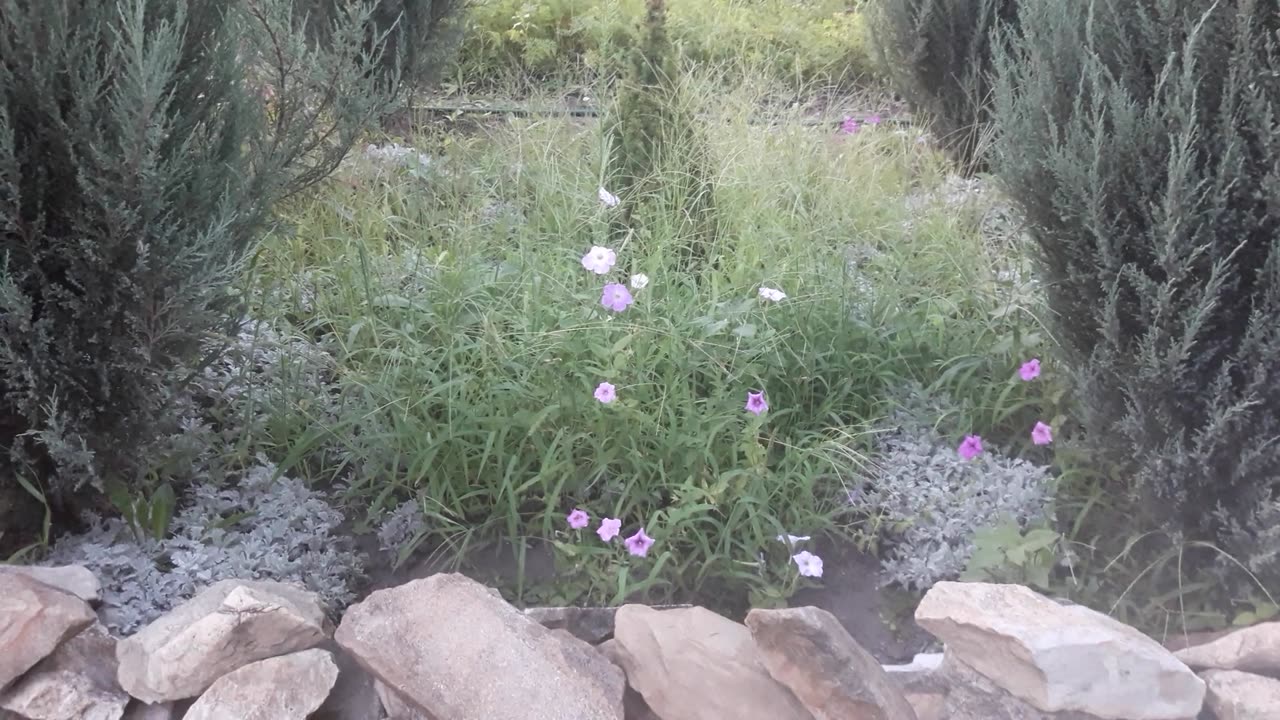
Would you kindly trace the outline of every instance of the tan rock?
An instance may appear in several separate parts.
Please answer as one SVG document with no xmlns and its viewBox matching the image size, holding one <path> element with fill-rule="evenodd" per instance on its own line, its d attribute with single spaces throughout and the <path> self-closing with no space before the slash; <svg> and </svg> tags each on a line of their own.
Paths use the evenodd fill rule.
<svg viewBox="0 0 1280 720">
<path fill-rule="evenodd" d="M 324 704 L 311 716 L 310 720 L 380 720 L 386 715 L 376 689 L 376 680 L 347 653 L 330 639 L 318 647 L 330 652 L 338 669 L 338 677 Z"/>
<path fill-rule="evenodd" d="M 817 720 L 917 720 L 913 709 L 876 660 L 852 638 L 835 617 L 828 612 L 813 606 L 785 609 L 756 609 L 749 612 L 745 622 L 750 630 L 764 664 L 773 678 L 789 688 Z"/>
<path fill-rule="evenodd" d="M 4 689 L 20 676 L 50 654 L 64 641 L 80 632 L 95 621 L 96 617 L 92 610 L 83 600 L 19 573 L 2 573 L 0 577 L 0 690 Z"/>
<path fill-rule="evenodd" d="M 1254 674 L 1231 670 L 1210 670 L 1203 673 L 1202 677 L 1207 683 L 1207 706 L 1219 720 L 1275 720 L 1280 717 L 1280 680 Z"/>
<path fill-rule="evenodd" d="M 217 679 L 184 715 L 184 720 L 304 720 L 322 705 L 337 680 L 338 668 L 329 652 L 319 649 L 311 649 L 250 663 Z"/>
<path fill-rule="evenodd" d="M 1049 713 L 1036 708 L 1027 702 L 1013 695 L 947 652 L 940 672 L 947 688 L 942 716 L 945 720 L 1096 720 L 1095 716 L 1084 713 L 1072 711 Z"/>
<path fill-rule="evenodd" d="M 392 720 L 435 720 L 424 711 L 414 708 L 411 703 L 394 690 L 379 681 L 375 681 L 375 687 L 376 693 L 387 716 Z"/>
<path fill-rule="evenodd" d="M 120 683 L 130 695 L 151 704 L 198 696 L 222 676 L 252 662 L 313 647 L 325 639 L 323 610 L 316 595 L 295 586 L 271 581 L 230 580 L 218 582 L 123 641 L 117 647 Z"/>
<path fill-rule="evenodd" d="M 1176 653 L 1176 657 L 1188 666 L 1197 669 L 1222 669 L 1280 676 L 1280 622 L 1265 622 L 1231 632 L 1208 643 L 1190 647 Z"/>
<path fill-rule="evenodd" d="M 617 610 L 612 650 L 625 671 L 631 687 L 641 694 L 649 707 L 664 720 L 811 720 L 813 716 L 795 696 L 768 673 L 747 627 L 699 607 L 659 611 L 639 605 L 627 605 Z"/>
<path fill-rule="evenodd" d="M 1063 606 L 1024 587 L 1013 585 L 943 582 L 931 588 L 916 611 L 916 622 L 945 643 L 949 654 L 1010 693 L 1044 712 L 1079 712 L 1110 720 L 1181 720 L 1197 716 L 1204 701 L 1205 684 L 1158 643 L 1130 627 L 1081 606 Z"/>
<path fill-rule="evenodd" d="M 348 609 L 334 638 L 370 672 L 409 703 L 413 709 L 444 719 L 475 717 L 493 720 L 589 720 L 622 718 L 623 676 L 589 645 L 559 637 L 488 591 L 484 586 L 458 574 L 439 574 L 390 589 L 380 590 Z"/>
<path fill-rule="evenodd" d="M 120 720 L 130 699 L 116 681 L 116 641 L 102 625 L 94 624 L 63 643 L 50 655 L 36 665 L 0 695 L 0 708 L 16 713 L 30 720 Z"/>
<path fill-rule="evenodd" d="M 0 564 L 0 573 L 18 573 L 73 595 L 88 603 L 94 604 L 101 601 L 101 585 L 95 573 L 80 565 L 55 566 L 30 566 L 7 564 Z"/>
</svg>

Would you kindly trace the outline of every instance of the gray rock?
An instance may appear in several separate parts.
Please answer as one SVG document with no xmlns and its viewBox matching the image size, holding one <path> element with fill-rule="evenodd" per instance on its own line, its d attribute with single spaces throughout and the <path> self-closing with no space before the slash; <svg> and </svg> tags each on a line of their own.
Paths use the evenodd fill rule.
<svg viewBox="0 0 1280 720">
<path fill-rule="evenodd" d="M 1207 683 L 1207 705 L 1213 712 L 1218 720 L 1275 720 L 1280 717 L 1280 680 L 1254 674 L 1231 670 L 1209 670 L 1201 675 Z"/>
<path fill-rule="evenodd" d="M 52 566 L 30 566 L 7 564 L 0 564 L 0 573 L 18 573 L 73 595 L 90 604 L 101 602 L 102 590 L 100 582 L 93 572 L 80 565 Z"/>
<path fill-rule="evenodd" d="M 946 644 L 948 655 L 1037 709 L 1046 712 L 1079 712 L 1110 720 L 1182 720 L 1196 717 L 1204 701 L 1205 684 L 1161 645 L 1132 628 L 1082 606 L 1062 606 L 1022 586 L 981 583 L 940 582 L 928 592 L 916 611 L 916 622 Z"/>
<path fill-rule="evenodd" d="M 94 624 L 63 643 L 50 655 L 36 665 L 0 695 L 0 708 L 16 713 L 30 720 L 120 720 L 130 699 L 116 682 L 116 641 L 101 624 Z"/>
<path fill-rule="evenodd" d="M 616 614 L 612 652 L 626 672 L 629 683 L 658 717 L 669 720 L 812 720 L 812 715 L 788 688 L 776 681 L 767 670 L 748 628 L 702 608 L 660 611 L 639 605 L 624 605 Z"/>
<path fill-rule="evenodd" d="M 1237 670 L 1250 673 L 1269 675 L 1280 675 L 1280 622 L 1265 622 L 1227 633 L 1209 642 L 1184 649 L 1176 653 L 1176 657 L 1190 667 L 1197 669 L 1214 669 Z"/>
<path fill-rule="evenodd" d="M 337 680 L 338 669 L 329 652 L 319 649 L 311 649 L 250 663 L 217 679 L 186 713 L 185 720 L 304 720 L 322 705 Z"/>
<path fill-rule="evenodd" d="M 194 697 L 206 691 L 218 678 L 249 663 L 313 647 L 324 640 L 324 613 L 317 596 L 298 587 L 271 581 L 226 580 L 215 584 L 118 644 L 119 682 L 129 694 L 147 703 L 158 703 Z"/>
<path fill-rule="evenodd" d="M 376 688 L 376 680 L 347 653 L 331 640 L 327 640 L 319 646 L 332 654 L 339 671 L 337 681 L 325 702 L 313 715 L 311 720 L 381 720 L 386 716 Z"/>
<path fill-rule="evenodd" d="M 53 652 L 62 643 L 93 623 L 97 618 L 86 602 L 72 595 L 18 573 L 2 573 L 0 577 L 0 690 L 7 688 L 11 683 Z"/>
<path fill-rule="evenodd" d="M 860 646 L 830 613 L 813 606 L 785 609 L 754 609 L 747 615 L 746 621 L 764 664 L 773 678 L 789 688 L 817 720 L 918 720 L 912 707 L 873 656 Z"/>
<path fill-rule="evenodd" d="M 623 676 L 585 642 L 567 642 L 503 601 L 481 585 L 459 574 L 439 574 L 386 590 L 379 590 L 347 610 L 334 639 L 379 680 L 400 695 L 412 709 L 440 718 L 483 718 L 490 720 L 618 720 L 622 719 Z"/>
</svg>

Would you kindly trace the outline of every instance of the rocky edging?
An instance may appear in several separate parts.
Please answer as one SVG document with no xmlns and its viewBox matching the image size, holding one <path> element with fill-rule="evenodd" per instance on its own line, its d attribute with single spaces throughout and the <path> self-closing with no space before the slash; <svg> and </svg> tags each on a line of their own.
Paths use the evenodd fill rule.
<svg viewBox="0 0 1280 720">
<path fill-rule="evenodd" d="M 495 592 L 459 574 L 440 574 L 377 592 L 348 609 L 337 628 L 328 623 L 318 597 L 302 588 L 270 581 L 230 580 L 216 583 L 128 638 L 115 638 L 98 622 L 91 605 L 97 598 L 96 580 L 84 568 L 2 568 L 0 572 L 0 718 L 36 720 L 382 720 L 899 720 L 1259 720 L 1280 718 L 1280 623 L 1261 623 L 1174 652 L 1126 625 L 1080 606 L 1062 605 L 1018 585 L 940 582 L 924 597 L 916 621 L 945 644 L 945 653 L 919 656 L 911 665 L 881 666 L 825 611 L 811 607 L 751 611 L 742 624 L 697 607 L 652 608 L 633 604 L 614 609 L 543 608 L 519 611 Z"/>
</svg>

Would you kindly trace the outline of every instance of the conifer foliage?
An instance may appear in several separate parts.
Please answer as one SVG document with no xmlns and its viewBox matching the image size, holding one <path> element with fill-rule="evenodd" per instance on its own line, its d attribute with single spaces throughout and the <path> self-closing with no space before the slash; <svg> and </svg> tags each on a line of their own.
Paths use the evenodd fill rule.
<svg viewBox="0 0 1280 720">
<path fill-rule="evenodd" d="M 981 151 L 991 132 L 991 82 L 995 32 L 998 27 L 1016 28 L 1018 0 L 876 0 L 869 6 L 877 57 L 896 90 L 906 98 L 915 112 L 928 121 L 942 145 L 966 172 L 975 172 L 987 168 Z"/>
<path fill-rule="evenodd" d="M 1037 249 L 1059 338 L 1079 369 L 1078 390 L 1088 439 L 1102 460 L 1126 469 L 1116 481 L 1154 521 L 1186 539 L 1219 542 L 1257 572 L 1280 580 L 1280 543 L 1273 528 L 1280 480 L 1280 104 L 1280 11 L 1275 0 L 1020 0 L 1020 31 L 996 57 L 995 111 L 1001 130 L 995 163 L 1005 186 L 1024 209 Z"/>
<path fill-rule="evenodd" d="M 286 0 L 0 0 L 0 448 L 0 483 L 12 485 L 16 475 L 38 484 L 56 501 L 87 485 L 102 489 L 107 480 L 134 486 L 146 475 L 147 446 L 167 417 L 166 406 L 239 315 L 230 288 L 274 201 L 321 179 L 335 167 L 365 123 L 389 101 L 390 92 L 369 89 L 362 76 L 379 58 L 365 49 L 370 11 L 356 7 L 335 20 L 333 47 L 322 50 L 308 44 L 297 16 Z"/>
</svg>

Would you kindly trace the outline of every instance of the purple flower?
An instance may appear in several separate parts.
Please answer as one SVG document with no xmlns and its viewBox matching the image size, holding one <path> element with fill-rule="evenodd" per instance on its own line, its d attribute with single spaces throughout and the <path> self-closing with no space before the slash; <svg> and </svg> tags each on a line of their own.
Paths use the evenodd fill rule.
<svg viewBox="0 0 1280 720">
<path fill-rule="evenodd" d="M 601 303 L 604 307 L 615 312 L 623 312 L 629 305 L 633 303 L 633 299 L 630 293 L 624 285 L 616 283 L 610 283 L 603 288 Z"/>
<path fill-rule="evenodd" d="M 791 557 L 797 565 L 799 574 L 806 577 L 815 577 L 820 578 L 823 574 L 823 562 L 821 558 L 807 551 L 803 551 Z"/>
<path fill-rule="evenodd" d="M 767 402 L 765 401 L 763 392 L 758 393 L 748 392 L 748 396 L 745 408 L 748 411 L 758 416 L 769 408 Z"/>
<path fill-rule="evenodd" d="M 958 448 L 958 453 L 964 460 L 971 460 L 979 455 L 983 452 L 983 446 L 981 438 L 975 435 L 967 435 Z"/>
<path fill-rule="evenodd" d="M 857 120 L 847 115 L 843 120 L 840 126 L 840 133 L 845 134 L 853 134 L 858 132 L 860 128 Z"/>
<path fill-rule="evenodd" d="M 865 119 L 865 123 L 872 126 L 880 124 L 883 120 L 879 114 L 874 114 Z"/>
<path fill-rule="evenodd" d="M 645 534 L 644 528 L 642 526 L 635 534 L 625 539 L 624 543 L 630 555 L 641 557 L 645 557 L 648 551 L 655 541 Z"/>
<path fill-rule="evenodd" d="M 612 402 L 617 398 L 616 389 L 613 384 L 606 382 L 601 382 L 594 391 L 594 397 L 600 402 L 604 404 L 608 404 Z"/>
<path fill-rule="evenodd" d="M 1040 374 L 1040 362 L 1038 358 L 1032 358 L 1020 366 L 1019 370 L 1019 374 L 1022 380 L 1028 382 L 1037 378 Z"/>
<path fill-rule="evenodd" d="M 567 517 L 567 522 L 571 529 L 580 529 L 586 527 L 589 523 L 590 517 L 585 511 L 575 508 Z"/>
<path fill-rule="evenodd" d="M 596 532 L 602 541 L 609 542 L 620 534 L 621 520 L 614 518 L 604 518 Z"/>
<path fill-rule="evenodd" d="M 1053 440 L 1052 428 L 1043 422 L 1037 422 L 1033 428 L 1031 434 L 1034 445 L 1045 445 L 1050 444 Z"/>
</svg>

